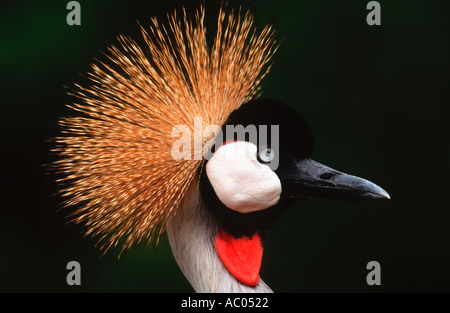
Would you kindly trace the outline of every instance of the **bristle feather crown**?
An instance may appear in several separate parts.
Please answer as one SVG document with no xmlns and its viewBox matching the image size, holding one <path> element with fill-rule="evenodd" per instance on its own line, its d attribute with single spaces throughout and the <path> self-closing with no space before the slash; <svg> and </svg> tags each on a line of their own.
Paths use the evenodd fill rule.
<svg viewBox="0 0 450 313">
<path fill-rule="evenodd" d="M 68 106 L 80 112 L 82 116 L 63 118 L 60 122 L 62 133 L 56 140 L 58 145 L 56 151 L 61 157 L 56 164 L 59 173 L 65 174 L 61 180 L 69 184 L 62 191 L 62 195 L 67 198 L 66 205 L 78 205 L 79 209 L 74 213 L 73 222 L 86 224 L 86 235 L 97 236 L 102 249 L 106 250 L 122 242 L 124 251 L 139 242 L 157 240 L 165 230 L 166 224 L 175 214 L 189 187 L 198 177 L 204 157 L 175 160 L 170 151 L 177 138 L 170 134 L 176 125 L 185 125 L 194 133 L 194 119 L 200 117 L 204 127 L 208 125 L 223 125 L 231 113 L 257 94 L 260 81 L 270 68 L 268 63 L 276 49 L 273 28 L 269 25 L 256 33 L 252 14 L 233 11 L 227 15 L 222 8 L 219 13 L 216 35 L 212 47 L 208 47 L 204 22 L 205 11 L 203 7 L 197 11 L 192 21 L 184 10 L 181 18 L 176 12 L 169 14 L 167 26 L 161 24 L 154 18 L 148 31 L 141 27 L 147 53 L 131 38 L 119 35 L 120 48 L 113 46 L 107 50 L 107 62 L 96 61 L 88 74 L 90 82 L 88 86 L 76 85 L 72 94 L 78 100 Z M 203 148 L 210 138 L 202 138 Z"/>
</svg>

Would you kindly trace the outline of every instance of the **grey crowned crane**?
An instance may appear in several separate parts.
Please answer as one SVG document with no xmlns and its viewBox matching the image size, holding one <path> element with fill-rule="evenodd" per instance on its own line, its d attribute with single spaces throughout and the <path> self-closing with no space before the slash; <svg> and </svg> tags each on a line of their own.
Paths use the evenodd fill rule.
<svg viewBox="0 0 450 313">
<path fill-rule="evenodd" d="M 276 100 L 258 98 L 259 83 L 270 67 L 266 66 L 276 50 L 273 28 L 269 25 L 258 32 L 253 26 L 253 16 L 249 13 L 220 10 L 214 42 L 208 46 L 204 24 L 204 9 L 200 8 L 192 21 L 185 13 L 179 17 L 176 12 L 168 16 L 168 27 L 152 18 L 149 32 L 141 27 L 146 46 L 144 50 L 129 37 L 119 36 L 120 47 L 109 47 L 106 62 L 97 61 L 88 75 L 91 83 L 87 86 L 75 85 L 72 94 L 78 99 L 69 106 L 82 115 L 61 119 L 62 135 L 57 138 L 60 159 L 56 165 L 68 186 L 61 190 L 67 205 L 78 205 L 72 221 L 86 225 L 86 235 L 96 236 L 103 251 L 118 245 L 125 251 L 137 243 L 157 241 L 166 230 L 175 259 L 186 277 L 197 292 L 272 292 L 259 276 L 264 241 L 278 216 L 294 202 L 303 199 L 337 199 L 341 200 L 390 199 L 385 190 L 366 180 L 342 173 L 310 159 L 314 144 L 312 133 L 305 120 L 292 109 Z"/>
</svg>

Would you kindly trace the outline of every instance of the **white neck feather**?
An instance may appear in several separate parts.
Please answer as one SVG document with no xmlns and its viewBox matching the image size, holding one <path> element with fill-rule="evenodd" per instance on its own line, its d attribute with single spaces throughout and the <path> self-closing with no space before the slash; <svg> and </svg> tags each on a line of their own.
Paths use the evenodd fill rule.
<svg viewBox="0 0 450 313">
<path fill-rule="evenodd" d="M 261 280 L 254 288 L 241 283 L 232 276 L 225 267 L 219 257 L 215 248 L 214 239 L 217 232 L 217 226 L 214 220 L 201 200 L 198 185 L 195 181 L 187 193 L 184 201 L 175 215 L 168 223 L 167 228 L 167 232 L 172 251 L 175 258 L 182 271 L 196 292 L 204 293 L 206 292 L 223 293 L 246 292 L 256 292 L 267 293 L 273 291 Z"/>
</svg>

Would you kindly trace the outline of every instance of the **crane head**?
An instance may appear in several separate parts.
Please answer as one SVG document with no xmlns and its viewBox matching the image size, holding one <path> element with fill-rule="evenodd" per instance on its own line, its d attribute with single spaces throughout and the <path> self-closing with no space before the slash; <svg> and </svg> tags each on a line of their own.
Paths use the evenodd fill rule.
<svg viewBox="0 0 450 313">
<path fill-rule="evenodd" d="M 222 143 L 218 143 L 214 153 L 207 161 L 200 182 L 202 199 L 217 221 L 219 229 L 215 239 L 216 249 L 225 266 L 238 280 L 248 285 L 256 285 L 259 280 L 259 268 L 261 264 L 263 242 L 270 229 L 282 212 L 295 201 L 313 199 L 356 200 L 389 199 L 388 193 L 380 187 L 365 179 L 343 173 L 313 160 L 310 157 L 314 147 L 314 140 L 312 132 L 305 119 L 297 114 L 295 110 L 278 101 L 267 99 L 257 99 L 243 105 L 236 111 L 232 113 L 223 129 Z"/>
<path fill-rule="evenodd" d="M 61 157 L 55 162 L 65 206 L 78 208 L 71 214 L 71 221 L 85 225 L 85 234 L 98 238 L 98 246 L 105 251 L 121 245 L 121 253 L 142 242 L 156 242 L 164 232 L 172 230 L 172 249 L 181 268 L 195 281 L 202 275 L 214 288 L 220 280 L 217 268 L 224 269 L 215 252 L 210 260 L 206 258 L 215 249 L 229 273 L 246 286 L 258 285 L 264 239 L 279 215 L 293 202 L 303 199 L 335 199 L 348 200 L 390 198 L 384 190 L 366 180 L 336 171 L 309 158 L 314 147 L 314 140 L 306 121 L 292 109 L 278 101 L 263 99 L 252 100 L 260 93 L 260 82 L 269 71 L 272 58 L 278 47 L 275 29 L 271 24 L 256 28 L 253 13 L 249 11 L 220 9 L 216 25 L 216 33 L 211 46 L 206 32 L 205 11 L 202 5 L 195 15 L 174 12 L 168 15 L 165 26 L 155 18 L 151 19 L 149 27 L 140 26 L 145 46 L 141 46 L 130 37 L 121 35 L 117 38 L 118 43 L 105 51 L 106 60 L 92 63 L 86 84 L 75 84 L 69 93 L 75 101 L 67 106 L 81 114 L 60 118 L 61 133 L 55 140 L 57 147 L 53 150 Z M 216 143 L 207 156 L 203 154 L 211 139 L 203 136 L 209 126 L 217 126 L 226 137 L 210 136 Z M 175 156 L 179 142 L 194 144 L 194 152 Z M 205 217 L 216 220 L 212 236 L 207 222 L 203 224 Z M 237 124 L 243 128 L 243 136 L 234 136 Z M 207 275 L 202 272 L 202 266 L 208 266 L 207 261 L 213 262 Z M 193 133 L 195 138 L 184 141 L 184 135 Z M 201 241 L 194 234 L 207 235 L 207 240 Z M 208 232 L 195 231 L 202 227 L 207 228 Z M 198 201 L 199 187 L 203 202 Z"/>
</svg>

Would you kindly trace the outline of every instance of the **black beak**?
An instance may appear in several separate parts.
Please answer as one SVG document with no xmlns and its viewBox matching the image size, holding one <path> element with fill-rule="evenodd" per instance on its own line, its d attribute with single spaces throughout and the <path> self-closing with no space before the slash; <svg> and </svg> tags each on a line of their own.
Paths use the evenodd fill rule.
<svg viewBox="0 0 450 313">
<path fill-rule="evenodd" d="M 310 159 L 306 159 L 295 160 L 293 167 L 291 167 L 283 186 L 284 191 L 288 193 L 291 198 L 296 199 L 321 199 L 350 200 L 390 199 L 389 195 L 384 189 L 365 179 L 343 173 L 335 170 Z"/>
</svg>

